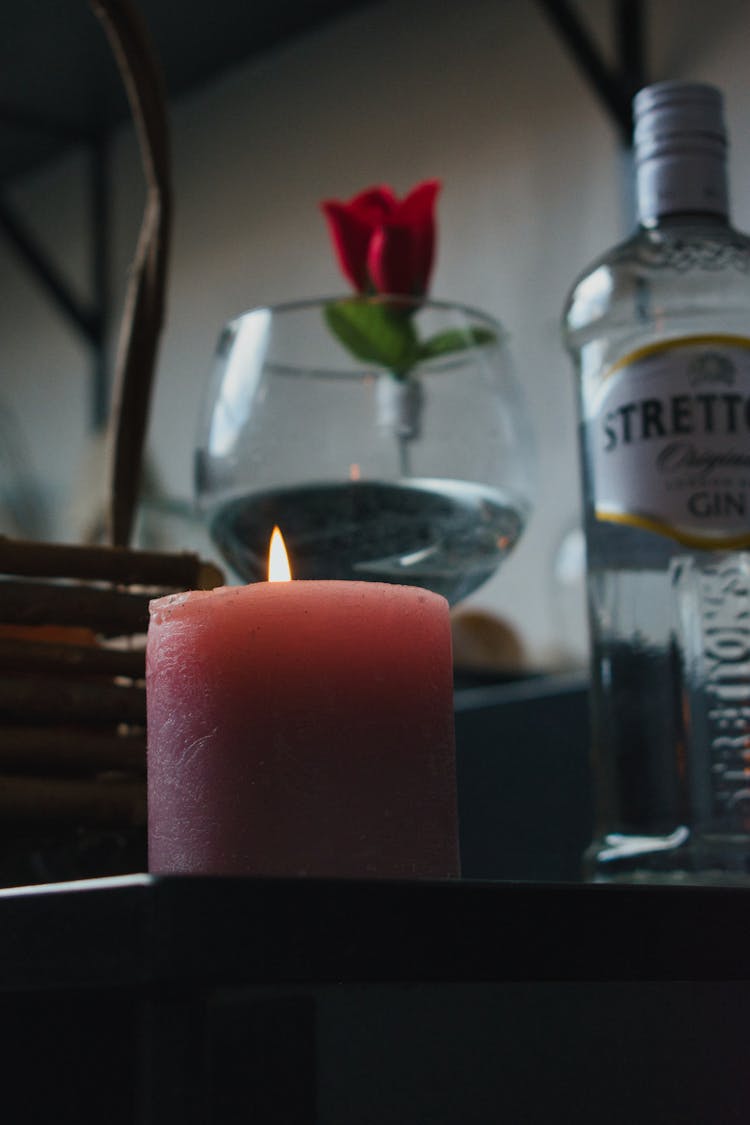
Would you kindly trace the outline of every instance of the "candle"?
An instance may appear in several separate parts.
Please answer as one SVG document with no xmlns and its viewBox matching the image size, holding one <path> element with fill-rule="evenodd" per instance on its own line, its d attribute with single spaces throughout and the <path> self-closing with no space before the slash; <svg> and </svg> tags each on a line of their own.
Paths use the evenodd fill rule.
<svg viewBox="0 0 750 1125">
<path fill-rule="evenodd" d="M 155 872 L 281 876 L 440 877 L 458 875 L 458 852 L 449 609 L 444 599 L 423 589 L 382 584 L 336 581 L 289 581 L 177 594 L 152 602 L 147 646 L 149 866 Z"/>
</svg>

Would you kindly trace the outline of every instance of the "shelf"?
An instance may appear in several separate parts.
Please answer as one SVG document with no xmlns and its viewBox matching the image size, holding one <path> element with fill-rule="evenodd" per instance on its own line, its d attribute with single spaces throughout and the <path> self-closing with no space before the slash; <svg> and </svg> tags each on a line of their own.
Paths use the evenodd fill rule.
<svg viewBox="0 0 750 1125">
<path fill-rule="evenodd" d="M 750 919 L 750 893 L 742 889 L 489 883 L 465 881 L 417 882 L 154 877 L 145 874 L 0 892 L 0 990 L 43 987 L 120 986 L 176 982 L 231 987 L 319 982 L 429 982 L 749 980 L 750 974 L 745 937 Z"/>
<path fill-rule="evenodd" d="M 142 876 L 0 893 L 0 1032 L 4 1046 L 3 1110 L 9 1122 L 55 1121 L 56 1125 L 153 1125 L 157 1122 L 284 1125 L 377 1125 L 400 1122 L 478 1125 L 504 1120 L 540 1125 L 559 1120 L 584 1125 L 665 1125 L 744 1121 L 748 1071 L 744 1029 L 750 990 L 746 943 L 750 896 L 743 890 L 352 881 L 162 878 Z"/>
</svg>

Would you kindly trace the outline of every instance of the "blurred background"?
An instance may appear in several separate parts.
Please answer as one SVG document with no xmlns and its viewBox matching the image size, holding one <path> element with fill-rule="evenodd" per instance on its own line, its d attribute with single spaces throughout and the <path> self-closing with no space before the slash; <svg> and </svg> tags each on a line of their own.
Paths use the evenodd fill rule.
<svg viewBox="0 0 750 1125">
<path fill-rule="evenodd" d="M 438 254 L 431 296 L 478 306 L 503 321 L 532 413 L 539 456 L 539 499 L 528 531 L 500 573 L 471 597 L 468 609 L 501 618 L 520 641 L 528 667 L 550 671 L 580 666 L 586 654 L 574 383 L 559 337 L 559 313 L 574 276 L 632 226 L 628 156 L 615 121 L 576 62 L 544 4 L 528 0 L 375 0 L 368 2 L 140 0 L 169 84 L 176 213 L 166 323 L 157 368 L 138 543 L 216 555 L 192 509 L 192 458 L 199 408 L 222 322 L 255 305 L 344 292 L 318 202 L 327 197 L 346 199 L 369 184 L 390 183 L 400 195 L 422 178 L 440 177 Z M 145 185 L 122 86 L 105 38 L 85 0 L 27 0 L 0 6 L 0 532 L 63 541 L 87 540 L 101 525 L 106 484 L 102 431 L 122 300 L 141 217 Z M 747 74 L 750 9 L 742 0 L 646 0 L 642 10 L 647 79 L 684 78 L 714 82 L 726 92 L 734 224 L 750 229 L 750 83 Z M 582 0 L 565 5 L 585 27 L 605 64 L 616 57 L 616 11 L 628 6 L 607 0 Z"/>
</svg>

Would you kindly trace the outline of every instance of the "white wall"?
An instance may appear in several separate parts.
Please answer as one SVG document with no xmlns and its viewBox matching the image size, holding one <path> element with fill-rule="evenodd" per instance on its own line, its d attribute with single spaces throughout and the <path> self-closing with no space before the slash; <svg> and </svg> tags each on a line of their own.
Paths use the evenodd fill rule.
<svg viewBox="0 0 750 1125">
<path fill-rule="evenodd" d="M 562 534 L 577 520 L 579 505 L 573 383 L 558 337 L 559 310 L 574 275 L 623 232 L 621 169 L 615 130 L 539 8 L 529 0 L 388 0 L 271 54 L 174 105 L 172 115 L 176 210 L 167 325 L 161 348 L 149 443 L 150 457 L 169 495 L 187 500 L 191 487 L 191 454 L 200 397 L 218 330 L 224 319 L 255 304 L 342 291 L 317 202 L 324 197 L 345 198 L 370 183 L 389 182 L 401 193 L 421 178 L 439 176 L 445 184 L 439 207 L 440 239 L 432 295 L 482 307 L 504 321 L 532 412 L 538 442 L 540 490 L 536 514 L 514 557 L 472 600 L 510 619 L 522 632 L 536 661 L 544 661 L 563 641 L 564 622 L 551 574 Z M 0 401 L 10 403 L 32 444 L 31 455 L 55 518 L 49 534 L 62 539 L 75 535 L 70 505 L 83 497 L 86 473 L 89 489 L 101 488 L 101 473 L 86 468 L 87 350 L 48 305 L 13 254 L 0 243 Z M 737 224 L 750 229 L 750 138 L 750 85 L 745 77 L 750 10 L 741 0 L 654 0 L 648 7 L 650 69 L 654 78 L 683 77 L 713 81 L 725 90 L 733 145 L 731 166 Z M 54 168 L 15 186 L 13 196 L 81 286 L 85 280 L 87 234 L 80 156 L 73 155 Z M 121 294 L 140 216 L 143 189 L 132 133 L 124 129 L 115 146 L 114 283 Z M 590 0 L 578 7 L 608 49 L 610 3 Z M 581 647 L 583 622 L 578 616 L 569 640 Z M 171 531 L 200 544 L 187 523 Z"/>
</svg>

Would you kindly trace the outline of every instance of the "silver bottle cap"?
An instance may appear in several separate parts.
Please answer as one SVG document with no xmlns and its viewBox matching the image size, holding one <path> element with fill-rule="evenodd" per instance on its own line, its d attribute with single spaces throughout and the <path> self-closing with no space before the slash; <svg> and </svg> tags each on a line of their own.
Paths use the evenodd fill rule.
<svg viewBox="0 0 750 1125">
<path fill-rule="evenodd" d="M 637 94 L 633 103 L 635 122 L 634 138 L 639 220 L 647 224 L 655 222 L 661 215 L 693 212 L 726 215 L 728 206 L 725 165 L 727 141 L 723 115 L 723 100 L 720 90 L 706 84 L 680 81 L 667 81 L 646 87 Z"/>
</svg>

